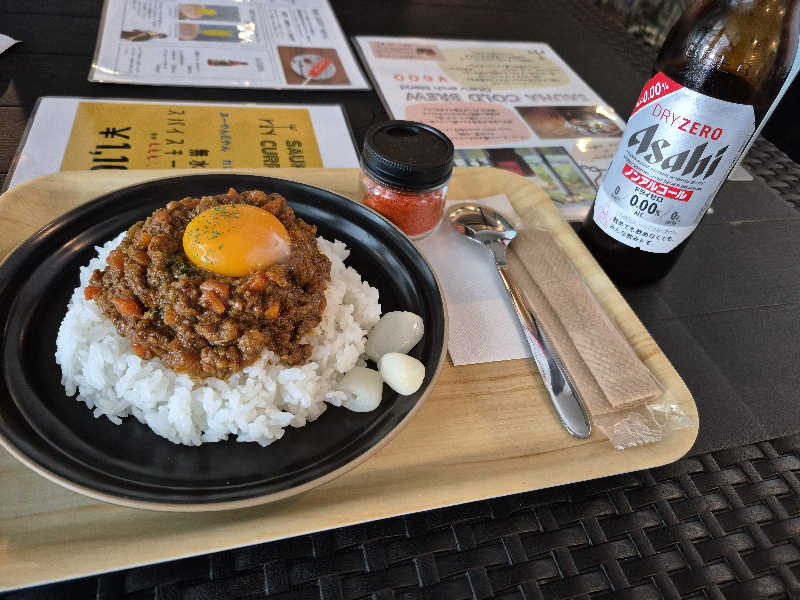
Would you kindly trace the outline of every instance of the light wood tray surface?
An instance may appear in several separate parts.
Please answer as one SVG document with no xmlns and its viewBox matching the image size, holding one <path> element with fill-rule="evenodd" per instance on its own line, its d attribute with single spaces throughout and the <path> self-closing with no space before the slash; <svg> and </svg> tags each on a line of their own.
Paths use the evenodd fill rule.
<svg viewBox="0 0 800 600">
<path fill-rule="evenodd" d="M 456 367 L 447 359 L 435 388 L 408 426 L 372 457 L 338 479 L 289 500 L 237 510 L 199 513 L 174 513 L 139 510 L 100 502 L 60 487 L 22 465 L 0 448 L 0 590 L 20 587 L 231 548 L 418 511 L 643 469 L 673 462 L 688 452 L 697 435 L 697 410 L 689 390 L 633 312 L 544 193 L 528 180 L 500 169 L 456 169 L 448 197 L 467 201 L 505 192 L 515 208 L 533 203 L 539 224 L 549 228 L 634 348 L 665 388 L 665 401 L 679 405 L 696 426 L 675 432 L 663 442 L 618 452 L 597 431 L 587 440 L 572 439 L 561 427 L 532 361 L 520 360 Z M 72 208 L 109 191 L 151 179 L 198 173 L 194 171 L 128 171 L 124 172 L 62 172 L 32 180 L 0 195 L 0 259 L 43 225 Z M 359 177 L 356 169 L 276 169 L 235 171 L 297 180 L 357 199 Z"/>
</svg>

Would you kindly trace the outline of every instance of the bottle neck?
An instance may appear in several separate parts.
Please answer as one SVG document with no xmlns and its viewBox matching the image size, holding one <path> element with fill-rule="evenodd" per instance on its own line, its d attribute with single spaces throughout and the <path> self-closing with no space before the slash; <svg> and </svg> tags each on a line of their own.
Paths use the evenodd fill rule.
<svg viewBox="0 0 800 600">
<path fill-rule="evenodd" d="M 795 57 L 798 41 L 798 11 L 800 0 L 701 0 L 690 7 L 674 26 L 667 37 L 656 62 L 656 70 L 662 71 L 685 86 L 710 96 L 755 106 L 759 117 L 763 116 L 785 80 Z"/>
<path fill-rule="evenodd" d="M 792 18 L 796 0 L 730 0 L 731 9 L 727 17 L 710 33 L 707 50 L 699 52 L 701 61 L 717 64 L 720 70 L 749 79 L 754 83 L 768 77 L 771 71 L 780 60 L 781 46 L 791 42 L 787 39 L 782 39 L 785 27 Z M 794 44 L 796 48 L 796 34 Z"/>
</svg>

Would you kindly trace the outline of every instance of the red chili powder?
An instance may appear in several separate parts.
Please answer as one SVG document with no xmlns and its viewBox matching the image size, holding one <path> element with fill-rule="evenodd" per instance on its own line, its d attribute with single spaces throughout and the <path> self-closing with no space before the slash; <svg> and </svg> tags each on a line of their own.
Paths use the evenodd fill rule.
<svg viewBox="0 0 800 600">
<path fill-rule="evenodd" d="M 386 187 L 374 181 L 369 176 L 363 176 L 363 182 L 365 190 L 364 204 L 380 213 L 391 221 L 410 237 L 424 234 L 435 228 L 441 218 L 447 190 L 446 186 L 430 191 L 400 190 Z"/>
</svg>

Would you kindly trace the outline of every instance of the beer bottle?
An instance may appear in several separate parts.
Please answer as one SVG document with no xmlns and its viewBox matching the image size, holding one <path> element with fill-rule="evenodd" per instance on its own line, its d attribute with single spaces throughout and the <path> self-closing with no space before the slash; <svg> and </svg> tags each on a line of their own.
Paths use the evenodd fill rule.
<svg viewBox="0 0 800 600">
<path fill-rule="evenodd" d="M 653 77 L 646 83 L 634 107 L 619 146 L 579 234 L 594 256 L 612 278 L 619 281 L 648 282 L 657 280 L 670 270 L 717 192 L 787 87 L 800 63 L 796 60 L 800 17 L 797 0 L 699 0 L 693 3 L 671 29 L 656 59 Z"/>
</svg>

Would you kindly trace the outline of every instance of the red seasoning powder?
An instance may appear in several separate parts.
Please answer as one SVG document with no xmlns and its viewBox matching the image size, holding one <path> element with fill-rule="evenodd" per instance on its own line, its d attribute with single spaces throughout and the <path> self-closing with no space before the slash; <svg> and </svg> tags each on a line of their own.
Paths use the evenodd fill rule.
<svg viewBox="0 0 800 600">
<path fill-rule="evenodd" d="M 410 237 L 420 239 L 436 229 L 442 217 L 448 184 L 452 173 L 454 149 L 451 141 L 440 131 L 428 125 L 409 121 L 391 121 L 375 125 L 367 131 L 361 159 L 363 203 L 383 215 Z"/>
<path fill-rule="evenodd" d="M 431 232 L 438 224 L 442 215 L 447 190 L 446 186 L 430 191 L 403 190 L 387 187 L 373 180 L 369 176 L 363 175 L 364 196 L 363 200 L 364 204 L 383 215 L 409 236 L 416 237 Z"/>
</svg>

